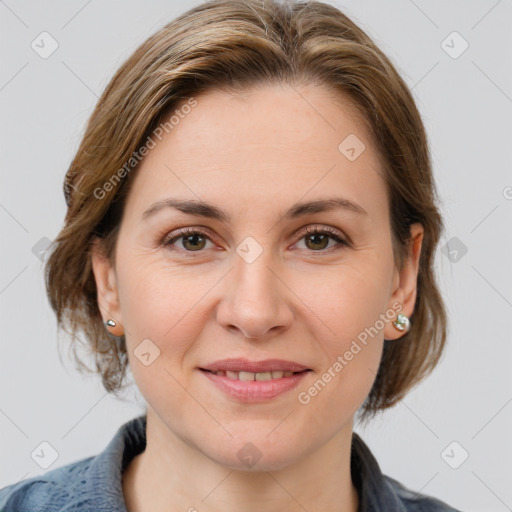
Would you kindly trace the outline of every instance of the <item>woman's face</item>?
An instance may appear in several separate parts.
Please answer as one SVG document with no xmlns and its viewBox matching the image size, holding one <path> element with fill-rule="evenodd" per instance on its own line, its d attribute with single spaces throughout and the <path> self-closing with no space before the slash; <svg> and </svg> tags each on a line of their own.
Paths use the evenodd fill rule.
<svg viewBox="0 0 512 512">
<path fill-rule="evenodd" d="M 151 413 L 165 428 L 167 440 L 178 438 L 216 462 L 237 468 L 280 469 L 319 449 L 336 436 L 351 433 L 353 417 L 369 393 L 378 369 L 384 340 L 402 336 L 391 324 L 399 309 L 411 316 L 416 294 L 417 265 L 421 243 L 421 226 L 414 226 L 413 234 L 419 233 L 410 258 L 400 273 L 393 263 L 388 202 L 381 164 L 368 134 L 347 107 L 343 108 L 323 89 L 316 86 L 289 87 L 261 86 L 239 96 L 216 91 L 197 96 L 195 107 L 181 110 L 170 131 L 161 133 L 136 172 L 120 228 L 113 267 L 96 254 L 93 261 L 103 319 L 113 318 L 124 327 L 131 370 Z M 257 382 L 244 381 L 253 374 L 214 375 L 203 369 L 228 358 L 255 362 L 276 359 L 300 364 L 308 370 L 292 376 L 276 374 L 285 363 L 255 367 Z M 194 203 L 193 214 L 162 203 L 170 200 Z M 298 206 L 332 199 L 331 208 Z M 221 362 L 216 366 L 235 372 L 243 364 L 235 361 L 233 367 Z M 319 234 L 306 233 L 304 229 L 318 229 Z M 193 234 L 180 232 L 185 227 Z"/>
</svg>

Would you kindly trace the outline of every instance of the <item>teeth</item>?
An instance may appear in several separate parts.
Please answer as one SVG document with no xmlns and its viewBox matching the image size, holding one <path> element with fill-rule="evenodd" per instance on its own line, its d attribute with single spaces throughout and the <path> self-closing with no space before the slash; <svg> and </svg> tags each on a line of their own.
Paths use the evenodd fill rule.
<svg viewBox="0 0 512 512">
<path fill-rule="evenodd" d="M 255 380 L 260 381 L 267 381 L 272 379 L 272 373 L 270 372 L 262 372 L 260 373 L 256 373 L 255 376 Z"/>
<path fill-rule="evenodd" d="M 215 374 L 221 376 L 225 376 L 230 379 L 234 380 L 249 381 L 266 381 L 274 379 L 279 379 L 285 377 L 290 377 L 295 373 L 291 371 L 283 371 L 261 372 L 256 373 L 243 371 L 237 372 L 227 370 L 225 371 L 216 371 Z"/>
</svg>

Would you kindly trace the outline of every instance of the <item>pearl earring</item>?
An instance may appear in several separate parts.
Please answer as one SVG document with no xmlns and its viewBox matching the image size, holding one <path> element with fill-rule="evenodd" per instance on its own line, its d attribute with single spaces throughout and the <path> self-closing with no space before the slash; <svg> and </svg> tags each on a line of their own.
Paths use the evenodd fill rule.
<svg viewBox="0 0 512 512">
<path fill-rule="evenodd" d="M 410 329 L 410 322 L 408 318 L 405 314 L 401 313 L 399 313 L 396 320 L 392 322 L 396 329 L 400 331 L 403 331 L 408 332 Z"/>
<path fill-rule="evenodd" d="M 113 335 L 116 336 L 122 336 L 124 333 L 122 327 L 116 323 L 113 319 L 108 319 L 104 324 L 107 329 L 111 328 L 112 329 L 108 331 Z"/>
</svg>

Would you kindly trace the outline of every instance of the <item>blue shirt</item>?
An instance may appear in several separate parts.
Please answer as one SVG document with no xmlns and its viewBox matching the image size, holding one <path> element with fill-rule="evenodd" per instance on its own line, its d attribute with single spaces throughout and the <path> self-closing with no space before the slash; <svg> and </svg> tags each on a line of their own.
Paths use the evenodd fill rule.
<svg viewBox="0 0 512 512">
<path fill-rule="evenodd" d="M 98 455 L 86 458 L 21 482 L 0 489 L 0 512 L 127 512 L 122 489 L 122 473 L 133 458 L 144 450 L 146 445 L 146 414 L 133 419 L 121 426 L 106 448 Z M 435 498 L 413 492 L 394 479 L 382 474 L 377 461 L 359 435 L 353 432 L 351 458 L 351 470 L 352 480 L 359 495 L 360 505 L 359 512 L 402 512 L 406 511 L 423 512 L 460 511 Z"/>
</svg>

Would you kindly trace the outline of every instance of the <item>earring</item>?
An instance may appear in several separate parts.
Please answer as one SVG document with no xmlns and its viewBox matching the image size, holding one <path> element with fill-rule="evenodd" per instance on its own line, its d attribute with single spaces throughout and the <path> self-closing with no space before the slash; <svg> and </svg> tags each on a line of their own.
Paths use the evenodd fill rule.
<svg viewBox="0 0 512 512">
<path fill-rule="evenodd" d="M 396 329 L 400 331 L 403 331 L 408 332 L 410 329 L 410 322 L 408 318 L 405 314 L 401 313 L 400 312 L 397 316 L 397 320 L 392 322 Z"/>
<path fill-rule="evenodd" d="M 117 336 L 122 336 L 124 333 L 122 327 L 115 322 L 114 320 L 110 319 L 108 319 L 104 324 L 107 329 L 111 328 L 109 331 L 112 335 Z"/>
</svg>

